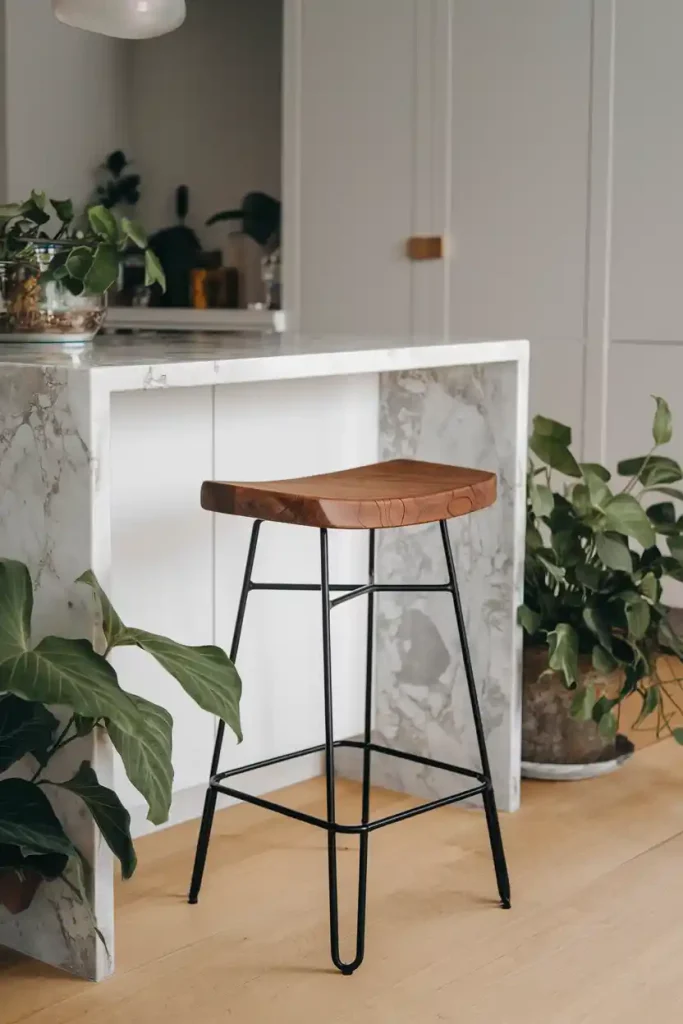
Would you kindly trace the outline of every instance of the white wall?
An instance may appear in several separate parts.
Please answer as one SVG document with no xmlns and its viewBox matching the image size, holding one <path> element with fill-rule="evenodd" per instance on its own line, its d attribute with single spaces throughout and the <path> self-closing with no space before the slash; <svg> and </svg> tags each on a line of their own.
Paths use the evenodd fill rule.
<svg viewBox="0 0 683 1024">
<path fill-rule="evenodd" d="M 227 248 L 228 232 L 237 226 L 221 224 L 207 230 L 205 219 L 223 209 L 238 207 L 246 192 L 258 190 L 280 197 L 281 185 L 282 0 L 190 0 L 186 23 L 175 33 L 131 45 L 129 54 L 128 103 L 130 118 L 130 157 L 134 159 L 143 178 L 143 193 L 138 215 L 150 231 L 175 223 L 175 192 L 177 185 L 188 184 L 191 192 L 190 224 L 207 248 Z"/>
<path fill-rule="evenodd" d="M 93 189 L 95 170 L 111 150 L 125 144 L 125 113 L 123 109 L 124 46 L 121 42 L 63 26 L 52 15 L 50 0 L 5 0 L 5 131 L 6 195 L 9 200 L 24 199 L 33 188 L 44 189 L 57 198 L 71 197 L 85 203 Z"/>
</svg>

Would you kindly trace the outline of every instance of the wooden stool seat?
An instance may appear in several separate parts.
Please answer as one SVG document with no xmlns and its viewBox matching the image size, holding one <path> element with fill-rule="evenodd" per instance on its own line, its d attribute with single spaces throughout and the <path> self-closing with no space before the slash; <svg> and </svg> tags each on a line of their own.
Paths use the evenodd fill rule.
<svg viewBox="0 0 683 1024">
<path fill-rule="evenodd" d="M 400 527 L 434 522 L 461 516 L 492 505 L 496 499 L 496 477 L 494 473 L 473 469 L 400 459 L 338 472 L 281 481 L 259 482 L 230 482 L 208 481 L 202 485 L 201 505 L 206 510 L 267 521 L 282 522 L 320 528 L 365 529 Z"/>
</svg>

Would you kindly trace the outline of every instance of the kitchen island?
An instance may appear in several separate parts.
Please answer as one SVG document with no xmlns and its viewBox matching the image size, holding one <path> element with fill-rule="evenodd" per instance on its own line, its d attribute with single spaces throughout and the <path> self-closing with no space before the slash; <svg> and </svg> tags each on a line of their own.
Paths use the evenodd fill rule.
<svg viewBox="0 0 683 1024">
<path fill-rule="evenodd" d="M 159 336 L 103 337 L 90 347 L 0 345 L 0 556 L 26 561 L 36 582 L 33 633 L 92 637 L 96 627 L 91 596 L 72 582 L 87 569 L 93 569 L 126 622 L 193 644 L 216 643 L 228 649 L 246 551 L 249 522 L 204 513 L 198 503 L 203 479 L 274 479 L 340 469 L 395 457 L 411 457 L 496 471 L 499 481 L 497 505 L 451 524 L 499 807 L 507 811 L 518 807 L 520 766 L 520 644 L 515 611 L 522 592 L 529 345 L 523 341 L 428 341 L 413 343 L 334 337 Z M 477 768 L 475 739 L 451 608 L 439 593 L 381 595 L 376 624 L 375 730 L 382 743 Z M 323 728 L 319 612 L 315 594 L 257 593 L 250 602 L 239 664 L 244 683 L 242 711 L 245 742 L 223 750 L 222 769 L 320 743 Z M 94 920 L 60 881 L 43 886 L 28 912 L 12 918 L 0 907 L 0 943 L 94 980 L 114 970 L 113 861 L 89 819 L 65 804 L 63 812 L 71 836 L 92 865 L 92 904 L 106 947 L 97 937 Z M 216 724 L 157 668 L 131 649 L 115 652 L 122 685 L 167 707 L 175 719 L 173 822 L 200 815 Z M 351 602 L 335 611 L 333 639 L 336 728 L 340 738 L 361 731 L 365 630 L 364 602 Z M 435 527 L 378 533 L 378 581 L 441 582 L 444 577 Z M 266 523 L 254 578 L 315 583 L 319 572 L 316 530 Z M 147 830 L 143 808 L 106 741 L 87 739 L 70 751 L 74 765 L 91 758 L 103 783 L 113 785 L 131 811 L 135 833 Z M 403 762 L 384 764 L 378 758 L 373 783 L 432 797 L 452 792 L 453 778 Z M 331 535 L 332 578 L 363 580 L 368 539 L 351 531 Z M 316 757 L 266 770 L 245 784 L 262 793 L 320 773 Z M 344 771 L 353 775 L 356 765 L 339 760 Z"/>
</svg>

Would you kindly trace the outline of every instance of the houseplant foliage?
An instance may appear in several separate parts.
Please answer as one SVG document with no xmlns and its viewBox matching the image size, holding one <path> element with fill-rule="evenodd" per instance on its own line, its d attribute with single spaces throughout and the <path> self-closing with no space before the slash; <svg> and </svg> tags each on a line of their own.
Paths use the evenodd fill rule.
<svg viewBox="0 0 683 1024">
<path fill-rule="evenodd" d="M 223 719 L 241 742 L 240 713 L 241 682 L 235 668 L 223 651 L 215 647 L 188 647 L 146 631 L 125 626 L 90 571 L 78 581 L 91 588 L 101 611 L 103 641 L 99 653 L 88 640 L 47 637 L 34 646 L 30 641 L 33 592 L 29 570 L 20 562 L 0 559 L 0 901 L 16 912 L 26 908 L 39 880 L 66 877 L 67 868 L 81 857 L 53 810 L 50 798 L 60 790 L 68 790 L 84 803 L 114 854 L 119 858 L 124 879 L 133 875 L 136 864 L 128 813 L 114 792 L 100 784 L 92 765 L 84 760 L 76 772 L 62 778 L 55 758 L 65 747 L 97 730 L 105 730 L 121 757 L 128 777 L 148 804 L 150 821 L 157 825 L 168 819 L 172 792 L 172 718 L 165 709 L 121 688 L 107 655 L 118 646 L 137 646 L 156 659 L 201 708 Z M 21 761 L 32 766 L 30 778 L 4 775 Z M 16 898 L 16 888 L 6 882 L 29 880 L 28 899 Z"/>
<path fill-rule="evenodd" d="M 577 720 L 595 723 L 607 744 L 616 736 L 620 705 L 628 695 L 638 693 L 641 701 L 637 725 L 655 717 L 657 733 L 670 733 L 683 744 L 683 729 L 670 724 L 680 706 L 676 680 L 659 676 L 658 660 L 662 653 L 683 656 L 683 646 L 669 623 L 669 609 L 662 601 L 662 580 L 667 576 L 683 582 L 683 517 L 677 517 L 674 501 L 683 499 L 683 470 L 675 460 L 658 452 L 672 438 L 672 418 L 668 404 L 656 397 L 652 447 L 646 454 L 619 462 L 615 478 L 603 465 L 577 462 L 571 450 L 571 428 L 537 415 L 529 444 L 534 457 L 529 465 L 524 603 L 518 617 L 526 632 L 525 653 L 546 651 L 546 673 L 556 673 L 572 692 L 571 713 Z"/>
<path fill-rule="evenodd" d="M 33 191 L 27 201 L 0 206 L 0 264 L 2 268 L 3 299 L 2 326 L 5 333 L 27 335 L 51 334 L 71 336 L 94 335 L 102 324 L 106 309 L 106 296 L 118 280 L 120 266 L 131 247 L 144 252 L 146 285 L 157 283 L 165 287 L 163 270 L 140 224 L 126 217 L 120 217 L 101 204 L 89 207 L 84 214 L 77 216 L 72 200 L 48 200 L 44 192 Z"/>
</svg>

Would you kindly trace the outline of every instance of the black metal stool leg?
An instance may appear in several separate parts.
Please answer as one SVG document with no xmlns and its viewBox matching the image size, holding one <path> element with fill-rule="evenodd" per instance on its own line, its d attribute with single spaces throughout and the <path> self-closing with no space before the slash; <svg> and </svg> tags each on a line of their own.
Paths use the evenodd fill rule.
<svg viewBox="0 0 683 1024">
<path fill-rule="evenodd" d="M 207 790 L 198 840 L 188 900 L 190 904 L 197 904 L 202 882 L 217 800 L 217 791 L 211 784 Z M 238 652 L 249 594 L 261 523 L 258 519 L 253 525 L 230 653 L 230 658 L 234 663 Z M 218 773 L 220 757 L 225 731 L 225 722 L 219 720 L 210 772 L 210 779 Z"/>
<path fill-rule="evenodd" d="M 337 834 L 335 791 L 334 738 L 331 656 L 331 640 L 328 530 L 323 528 L 320 532 L 321 544 L 321 578 L 325 730 L 325 757 L 326 777 L 330 934 L 331 956 L 334 964 L 344 975 L 351 975 L 362 963 L 364 956 L 367 880 L 368 846 L 368 832 L 360 833 L 358 902 L 356 941 L 356 954 L 353 960 L 347 963 L 341 960 L 339 934 L 337 848 L 336 840 Z M 368 679 L 366 692 L 363 797 L 363 824 L 367 823 L 369 812 L 369 797 L 370 779 L 369 762 L 370 752 L 371 702 L 372 630 L 368 638 Z M 370 551 L 371 571 L 374 571 L 374 537 L 372 537 Z M 373 607 L 371 603 L 368 616 L 370 631 Z"/>
<path fill-rule="evenodd" d="M 511 895 L 509 878 L 493 788 L 491 772 L 481 714 L 466 631 L 465 622 L 455 569 L 447 522 L 441 521 L 440 526 L 445 556 L 448 570 L 450 587 L 452 593 L 468 687 L 482 767 L 482 771 L 488 782 L 487 790 L 482 794 L 501 905 L 507 910 L 511 905 Z"/>
</svg>

